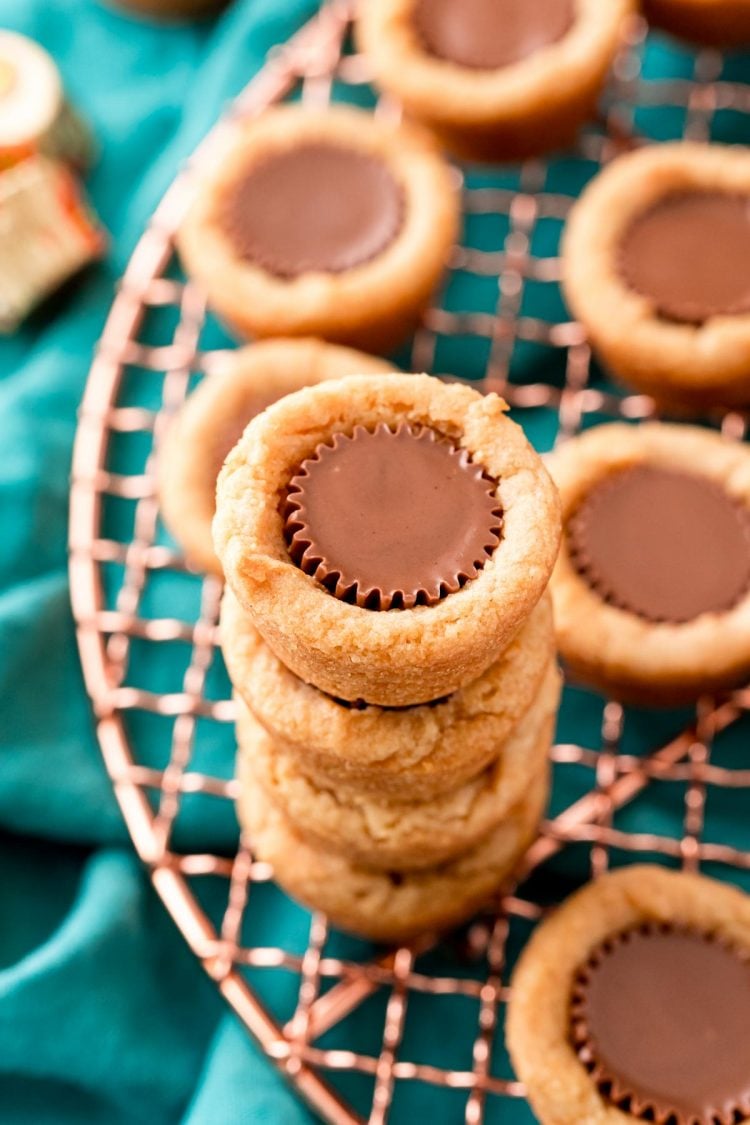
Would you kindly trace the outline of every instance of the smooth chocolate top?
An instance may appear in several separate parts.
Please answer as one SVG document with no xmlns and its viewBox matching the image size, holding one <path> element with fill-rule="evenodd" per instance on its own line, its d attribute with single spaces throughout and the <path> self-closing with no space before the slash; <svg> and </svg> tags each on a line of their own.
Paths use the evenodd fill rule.
<svg viewBox="0 0 750 1125">
<path fill-rule="evenodd" d="M 495 483 L 459 448 L 430 428 L 400 424 L 394 432 L 382 423 L 373 433 L 358 425 L 351 436 L 336 434 L 330 444 L 321 444 L 290 481 L 286 506 L 286 535 L 291 557 L 307 573 L 312 575 L 337 597 L 368 609 L 383 610 L 435 604 L 476 576 L 499 543 L 502 519 Z"/>
<path fill-rule="evenodd" d="M 608 603 L 654 622 L 686 622 L 705 612 L 723 612 L 732 608 L 750 588 L 750 511 L 709 478 L 641 463 L 611 475 L 592 488 L 567 522 L 567 543 L 573 563 L 592 588 Z"/>
<path fill-rule="evenodd" d="M 717 192 L 691 191 L 669 195 L 635 218 L 620 243 L 619 268 L 625 283 L 652 302 L 657 313 L 664 318 L 679 322 L 699 324 L 713 316 L 750 313 L 750 197 Z"/>
<path fill-rule="evenodd" d="M 573 988 L 571 1015 L 572 1040 L 576 1051 L 605 1098 L 635 1116 L 678 1125 L 714 1125 L 715 1121 L 732 1122 L 750 1111 L 750 960 L 739 952 L 711 936 L 680 928 L 644 927 L 615 935 L 596 950 L 579 972 Z"/>
<path fill-rule="evenodd" d="M 417 0 L 413 13 L 414 27 L 425 49 L 432 55 L 467 68 L 489 70 L 501 68 L 522 60 L 537 51 L 558 41 L 570 30 L 575 18 L 574 0 Z"/>
<path fill-rule="evenodd" d="M 323 141 L 303 143 L 267 156 L 236 179 L 225 192 L 218 220 L 238 255 L 283 278 L 293 278 L 307 272 L 338 273 L 373 259 L 393 241 L 402 226 L 404 207 L 403 191 L 384 162 L 371 154 Z"/>
</svg>

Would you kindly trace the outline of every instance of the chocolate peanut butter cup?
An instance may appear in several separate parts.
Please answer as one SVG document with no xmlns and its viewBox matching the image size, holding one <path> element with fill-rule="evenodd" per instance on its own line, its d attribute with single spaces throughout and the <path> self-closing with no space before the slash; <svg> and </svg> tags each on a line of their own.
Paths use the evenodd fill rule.
<svg viewBox="0 0 750 1125">
<path fill-rule="evenodd" d="M 220 214 L 221 225 L 239 255 L 284 278 L 294 278 L 305 272 L 339 273 L 368 261 L 383 251 L 397 235 L 403 221 L 404 193 L 383 160 L 365 152 L 317 140 L 272 153 L 250 167 L 227 188 Z"/>
<path fill-rule="evenodd" d="M 393 429 L 382 423 L 372 432 L 358 425 L 350 436 L 338 432 L 329 444 L 321 444 L 290 481 L 286 503 L 286 537 L 293 560 L 338 598 L 375 611 L 434 605 L 475 578 L 500 541 L 503 514 L 496 496 L 496 483 L 461 449 L 432 429 L 401 423 Z"/>
<path fill-rule="evenodd" d="M 713 317 L 750 313 L 750 196 L 713 191 L 685 191 L 668 195 L 634 218 L 624 234 L 619 247 L 618 268 L 629 287 L 651 300 L 660 317 L 680 322 L 699 324 Z"/>
<path fill-rule="evenodd" d="M 306 105 L 283 105 L 232 124 L 216 157 L 193 168 L 196 191 L 176 239 L 185 270 L 204 290 L 213 309 L 238 333 L 252 337 L 315 337 L 376 353 L 391 352 L 415 327 L 436 288 L 459 232 L 460 205 L 457 174 L 442 157 L 433 136 L 413 123 L 389 121 L 345 104 L 316 110 Z"/>
<path fill-rule="evenodd" d="M 705 415 L 710 408 L 742 406 L 750 402 L 750 152 L 741 146 L 686 142 L 675 142 L 643 147 L 618 157 L 591 180 L 569 213 L 561 244 L 563 291 L 570 313 L 584 326 L 589 341 L 608 373 L 635 391 L 653 396 L 663 410 L 681 415 L 689 411 Z"/>
<path fill-rule="evenodd" d="M 571 1002 L 571 1039 L 576 1053 L 607 1101 L 633 1116 L 670 1125 L 732 1125 L 750 1114 L 750 958 L 711 934 L 677 926 L 646 924 L 611 936 L 595 949 L 574 979 Z"/>
<path fill-rule="evenodd" d="M 544 466 L 496 394 L 481 395 L 468 387 L 417 374 L 353 377 L 321 384 L 280 400 L 252 422 L 225 465 L 218 483 L 214 539 L 230 588 L 269 648 L 296 676 L 336 699 L 366 702 L 381 708 L 424 704 L 448 696 L 481 677 L 506 650 L 544 593 L 560 543 L 559 501 Z"/>
<path fill-rule="evenodd" d="M 417 0 L 413 15 L 415 29 L 426 50 L 432 55 L 468 68 L 490 70 L 507 66 L 524 59 L 540 49 L 558 41 L 570 30 L 575 18 L 575 8 L 572 0 Z"/>
<path fill-rule="evenodd" d="M 709 478 L 651 464 L 640 464 L 612 474 L 593 486 L 567 522 L 567 541 L 569 553 L 579 573 L 606 602 L 653 622 L 687 622 L 704 613 L 721 613 L 730 610 L 750 589 L 750 511 Z"/>
<path fill-rule="evenodd" d="M 730 884 L 685 870 L 671 870 L 660 864 L 630 863 L 601 875 L 573 894 L 542 920 L 527 943 L 514 970 L 506 1026 L 508 1050 L 539 1125 L 611 1125 L 645 1121 L 661 1125 L 736 1125 L 750 1113 L 750 896 Z"/>
<path fill-rule="evenodd" d="M 706 428 L 685 425 L 616 423 L 593 427 L 557 448 L 547 461 L 561 494 L 564 530 L 563 547 L 551 582 L 558 649 L 574 676 L 623 702 L 651 705 L 677 705 L 745 683 L 750 669 L 750 449 Z"/>
<path fill-rule="evenodd" d="M 596 103 L 621 39 L 625 19 L 635 7 L 633 0 L 384 0 L 362 0 L 358 7 L 358 41 L 371 66 L 375 83 L 397 98 L 409 117 L 426 123 L 454 153 L 470 159 L 509 160 L 567 147 L 584 121 L 594 116 Z"/>
</svg>

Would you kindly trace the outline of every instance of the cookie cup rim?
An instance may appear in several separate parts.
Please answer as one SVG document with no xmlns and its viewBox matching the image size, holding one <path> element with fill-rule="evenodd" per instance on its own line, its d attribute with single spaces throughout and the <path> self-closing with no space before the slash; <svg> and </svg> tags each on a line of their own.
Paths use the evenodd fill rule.
<svg viewBox="0 0 750 1125">
<path fill-rule="evenodd" d="M 318 771 L 324 773 L 324 763 L 343 772 L 350 765 L 354 783 L 358 768 L 369 770 L 380 785 L 385 779 L 420 786 L 431 757 L 440 754 L 442 741 L 457 724 L 465 725 L 471 744 L 476 743 L 473 723 L 492 724 L 493 737 L 485 739 L 495 747 L 506 739 L 531 705 L 553 655 L 554 638 L 550 595 L 546 591 L 507 649 L 481 676 L 436 705 L 424 704 L 393 712 L 373 705 L 360 709 L 348 708 L 329 695 L 298 678 L 271 652 L 228 587 L 221 606 L 221 644 L 235 690 L 269 734 L 296 755 L 315 758 Z M 512 702 L 507 697 L 506 685 L 522 673 L 528 678 L 528 691 L 514 690 Z M 464 764 L 469 773 L 481 770 L 489 761 L 466 752 Z M 454 761 L 450 761 L 451 777 L 456 782 Z M 515 705 L 511 711 L 503 709 L 511 702 Z"/>
<path fill-rule="evenodd" d="M 479 843 L 518 805 L 548 760 L 561 688 L 561 676 L 554 660 L 550 660 L 538 697 L 499 749 L 496 762 L 459 787 L 429 800 L 397 800 L 343 791 L 334 783 L 322 786 L 306 777 L 299 760 L 280 749 L 248 708 L 241 706 L 238 724 L 238 753 L 246 758 L 248 769 L 270 801 L 278 805 L 295 828 L 323 848 L 341 848 L 356 863 L 379 869 L 417 870 L 446 862 Z"/>
<path fill-rule="evenodd" d="M 413 304 L 427 298 L 446 263 L 459 229 L 458 173 L 444 160 L 430 134 L 414 123 L 390 123 L 364 110 L 337 104 L 324 109 L 290 105 L 277 107 L 230 127 L 219 154 L 198 172 L 198 188 L 177 236 L 178 250 L 189 274 L 201 282 L 213 307 L 234 325 L 247 326 L 264 335 L 354 334 L 382 321 L 401 319 Z M 215 217 L 222 194 L 241 171 L 274 152 L 311 140 L 339 143 L 383 161 L 404 193 L 404 220 L 394 239 L 372 259 L 338 273 L 308 271 L 287 280 L 262 267 L 238 257 Z"/>
<path fill-rule="evenodd" d="M 486 839 L 454 860 L 436 867 L 404 873 L 396 885 L 387 871 L 372 871 L 352 863 L 346 856 L 310 845 L 257 787 L 246 783 L 245 763 L 239 759 L 241 795 L 238 801 L 238 817 L 251 846 L 255 836 L 255 853 L 274 867 L 276 880 L 283 889 L 310 909 L 323 909 L 336 927 L 374 940 L 391 943 L 412 939 L 423 933 L 441 932 L 467 919 L 510 878 L 536 836 L 549 797 L 550 773 L 549 767 L 536 777 L 522 801 Z M 279 863 L 283 851 L 286 864 Z M 263 823 L 258 831 L 258 817 Z"/>
<path fill-rule="evenodd" d="M 515 1071 L 526 1088 L 530 1103 L 541 1120 L 559 1125 L 577 1125 L 584 1120 L 592 1125 L 622 1125 L 638 1119 L 607 1102 L 578 1058 L 569 1038 L 569 1008 L 575 974 L 598 945 L 614 934 L 645 923 L 686 925 L 722 938 L 750 953 L 750 898 L 740 890 L 699 874 L 669 870 L 655 864 L 637 864 L 603 875 L 573 894 L 535 930 L 523 951 L 512 977 L 506 1039 Z"/>
<path fill-rule="evenodd" d="M 428 375 L 390 375 L 386 377 L 358 376 L 324 382 L 280 400 L 251 422 L 220 473 L 213 541 L 232 591 L 272 650 L 299 676 L 334 696 L 388 705 L 426 702 L 456 689 L 482 673 L 500 655 L 539 600 L 547 584 L 559 543 L 559 505 L 553 483 L 520 428 L 505 416 L 506 404 L 496 395 L 482 396 L 468 387 L 444 383 Z M 280 506 L 284 490 L 302 461 L 336 432 L 351 432 L 356 425 L 397 424 L 401 421 L 430 426 L 467 450 L 498 483 L 497 494 L 503 509 L 502 542 L 473 581 L 433 606 L 375 612 L 337 599 L 294 564 L 288 555 Z M 420 671 L 426 677 L 438 657 L 442 667 L 458 658 L 467 662 L 466 668 L 445 667 L 442 685 L 421 698 L 412 694 Z M 376 677 L 367 675 L 368 661 L 393 661 L 394 679 L 376 698 L 366 689 Z M 328 657 L 345 675 L 334 682 L 315 666 L 315 653 Z M 289 649 L 308 652 L 312 659 L 303 670 Z M 410 680 L 408 687 L 395 682 L 399 673 Z M 347 682 L 353 676 L 366 690 Z M 281 636 L 289 642 L 281 652 Z"/>
<path fill-rule="evenodd" d="M 634 9 L 633 0 L 616 0 L 606 5 L 597 0 L 576 0 L 575 24 L 560 40 L 515 63 L 491 70 L 476 70 L 430 55 L 421 45 L 410 23 L 414 0 L 364 0 L 355 30 L 361 49 L 373 67 L 376 81 L 396 96 L 414 115 L 449 126 L 487 127 L 500 123 L 518 123 L 548 107 L 550 100 L 557 104 L 577 101 L 581 89 L 603 79 L 619 43 L 624 18 Z"/>
<path fill-rule="evenodd" d="M 750 193 L 750 153 L 733 146 L 695 142 L 672 142 L 644 148 L 618 157 L 591 181 L 571 210 L 561 241 L 563 293 L 574 316 L 584 325 L 595 349 L 623 380 L 646 392 L 676 400 L 735 403 L 750 400 L 750 313 L 712 317 L 698 326 L 662 320 L 648 298 L 631 289 L 620 276 L 615 263 L 620 241 L 631 221 L 669 194 L 689 189 Z"/>
<path fill-rule="evenodd" d="M 601 669 L 601 680 L 621 686 L 624 698 L 641 690 L 650 698 L 664 694 L 665 701 L 694 698 L 713 687 L 733 686 L 750 665 L 750 589 L 728 612 L 703 614 L 685 623 L 650 622 L 629 611 L 607 604 L 589 585 L 573 564 L 564 534 L 550 585 L 553 600 L 556 632 L 560 653 L 574 668 Z M 733 497 L 750 507 L 750 450 L 742 444 L 692 426 L 649 422 L 636 427 L 610 422 L 569 441 L 545 459 L 561 494 L 563 526 L 587 492 L 618 470 L 645 463 L 676 469 L 714 481 Z"/>
</svg>

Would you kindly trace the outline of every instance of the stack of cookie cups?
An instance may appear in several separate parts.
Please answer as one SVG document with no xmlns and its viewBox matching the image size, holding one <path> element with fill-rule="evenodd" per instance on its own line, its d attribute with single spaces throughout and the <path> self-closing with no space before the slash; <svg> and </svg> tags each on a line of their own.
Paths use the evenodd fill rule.
<svg viewBox="0 0 750 1125">
<path fill-rule="evenodd" d="M 370 375 L 331 380 L 288 396 L 255 418 L 231 453 L 219 478 L 213 541 L 227 580 L 221 625 L 223 651 L 239 702 L 239 818 L 258 857 L 272 864 L 278 883 L 304 904 L 325 911 L 335 924 L 374 940 L 397 941 L 463 921 L 506 882 L 536 834 L 548 796 L 548 757 L 559 693 L 550 602 L 546 590 L 560 540 L 559 498 L 543 466 L 498 397 L 420 375 Z"/>
</svg>

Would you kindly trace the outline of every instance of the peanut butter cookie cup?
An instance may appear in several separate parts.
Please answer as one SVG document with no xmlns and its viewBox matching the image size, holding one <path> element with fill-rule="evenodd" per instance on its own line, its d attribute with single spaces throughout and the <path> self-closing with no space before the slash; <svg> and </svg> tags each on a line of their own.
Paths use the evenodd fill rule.
<svg viewBox="0 0 750 1125">
<path fill-rule="evenodd" d="M 344 790 L 332 783 L 316 784 L 305 775 L 303 761 L 282 750 L 245 707 L 237 727 L 239 746 L 251 777 L 305 838 L 324 848 L 340 852 L 356 863 L 371 869 L 417 870 L 445 862 L 481 843 L 522 800 L 536 779 L 545 772 L 560 694 L 560 675 L 555 665 L 550 664 L 540 694 L 503 745 L 496 747 L 497 756 L 493 764 L 463 785 L 430 800 L 390 800 L 350 788 Z"/>
<path fill-rule="evenodd" d="M 484 159 L 515 158 L 565 146 L 591 114 L 617 48 L 626 16 L 634 9 L 631 0 L 383 0 L 363 0 L 358 25 L 358 40 L 373 69 L 376 82 L 400 101 L 411 116 L 429 125 L 457 154 Z"/>
<path fill-rule="evenodd" d="M 452 693 L 482 674 L 505 650 L 543 593 L 556 556 L 560 535 L 558 497 L 543 465 L 518 426 L 508 420 L 503 400 L 425 376 L 357 376 L 320 384 L 280 400 L 252 422 L 229 457 L 219 479 L 213 539 L 230 587 L 275 655 L 300 678 L 338 698 L 393 707 L 421 703 Z"/>
<path fill-rule="evenodd" d="M 236 126 L 222 152 L 210 167 L 200 170 L 197 195 L 177 239 L 186 270 L 202 284 L 215 311 L 244 335 L 312 335 L 372 350 L 387 350 L 412 329 L 435 288 L 457 234 L 459 218 L 457 178 L 438 153 L 430 137 L 416 126 L 396 126 L 352 107 L 336 106 L 320 111 L 286 105 Z"/>
<path fill-rule="evenodd" d="M 250 420 L 269 405 L 287 394 L 325 379 L 358 373 L 384 374 L 393 368 L 384 361 L 355 350 L 326 344 L 316 339 L 280 340 L 263 341 L 232 352 L 227 352 L 187 400 L 169 425 L 159 456 L 159 488 L 162 511 L 166 524 L 184 549 L 190 562 L 198 569 L 221 574 L 221 567 L 213 549 L 211 525 L 215 510 L 216 479 L 227 454 L 236 443 Z"/>
<path fill-rule="evenodd" d="M 687 1125 L 725 1125 L 750 1120 L 750 900 L 744 893 L 705 877 L 646 866 L 634 866 L 606 875 L 576 894 L 536 929 L 513 975 L 507 1026 L 508 1043 L 513 1063 L 541 1125 L 624 1125 L 628 1122 L 647 1121 Z"/>
<path fill-rule="evenodd" d="M 696 43 L 719 47 L 732 47 L 750 45 L 750 3 L 746 0 L 644 0 L 643 7 L 647 19 L 655 26 L 663 28 L 676 36 Z"/>
<path fill-rule="evenodd" d="M 276 658 L 230 591 L 225 592 L 221 621 L 222 650 L 235 688 L 278 745 L 296 758 L 303 773 L 322 787 L 333 784 L 386 798 L 430 799 L 466 782 L 487 766 L 527 712 L 540 689 L 555 648 L 550 597 L 546 594 L 501 657 L 474 681 L 436 703 L 389 709 L 336 699 L 299 679 Z"/>
<path fill-rule="evenodd" d="M 701 409 L 715 404 L 729 406 L 750 403 L 750 152 L 742 148 L 688 143 L 656 145 L 616 159 L 592 181 L 571 211 L 562 240 L 564 294 L 573 313 L 585 326 L 592 344 L 615 376 L 671 406 Z"/>
<path fill-rule="evenodd" d="M 595 428 L 568 442 L 548 458 L 548 464 L 561 493 L 564 529 L 563 544 L 551 584 L 559 651 L 576 675 L 626 701 L 661 703 L 680 702 L 739 683 L 750 673 L 750 448 L 697 427 L 648 424 L 637 427 L 615 424 Z"/>
<path fill-rule="evenodd" d="M 313 909 L 323 910 L 335 926 L 377 941 L 397 943 L 427 932 L 446 929 L 467 919 L 507 882 L 535 837 L 547 803 L 549 784 L 549 767 L 537 775 L 520 804 L 509 811 L 503 822 L 477 845 L 453 861 L 417 871 L 375 871 L 356 864 L 343 855 L 314 845 L 306 836 L 298 831 L 251 777 L 244 755 L 238 761 L 241 792 L 238 802 L 238 816 L 257 858 L 272 865 L 276 882 L 294 898 Z"/>
</svg>

